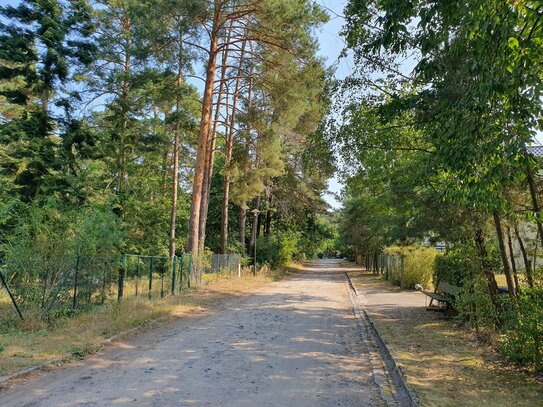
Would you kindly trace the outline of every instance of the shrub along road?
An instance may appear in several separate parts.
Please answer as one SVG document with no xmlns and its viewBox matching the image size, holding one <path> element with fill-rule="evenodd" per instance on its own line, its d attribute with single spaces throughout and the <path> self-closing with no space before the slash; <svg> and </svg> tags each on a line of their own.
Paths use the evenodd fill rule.
<svg viewBox="0 0 543 407">
<path fill-rule="evenodd" d="M 269 285 L 247 298 L 228 302 L 221 311 L 197 318 L 187 318 L 129 340 L 116 343 L 101 353 L 17 385 L 0 394 L 3 406 L 119 406 L 158 405 L 162 406 L 185 405 L 210 406 L 374 406 L 393 401 L 387 383 L 385 370 L 376 365 L 362 322 L 355 317 L 344 275 L 336 261 L 321 261 L 291 277 Z"/>
</svg>

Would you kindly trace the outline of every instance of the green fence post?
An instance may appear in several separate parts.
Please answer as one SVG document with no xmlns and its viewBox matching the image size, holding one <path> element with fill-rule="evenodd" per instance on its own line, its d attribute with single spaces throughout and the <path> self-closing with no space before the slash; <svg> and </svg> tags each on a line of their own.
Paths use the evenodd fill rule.
<svg viewBox="0 0 543 407">
<path fill-rule="evenodd" d="M 1 271 L 0 272 L 0 279 L 2 284 L 8 293 L 9 296 L 21 320 L 24 321 L 24 319 L 22 314 L 15 299 L 15 298 L 10 290 L 6 280 L 5 279 Z"/>
<path fill-rule="evenodd" d="M 149 274 L 149 283 L 148 290 L 149 288 L 148 294 L 148 298 L 151 299 L 152 295 L 151 293 L 152 289 L 152 283 L 153 261 L 153 257 L 150 257 Z"/>
<path fill-rule="evenodd" d="M 192 270 L 192 266 L 193 262 L 192 255 L 189 255 L 189 258 L 187 270 L 187 285 L 190 289 Z"/>
<path fill-rule="evenodd" d="M 119 269 L 118 284 L 118 302 L 120 302 L 123 296 L 124 284 L 124 278 L 126 263 L 126 257 L 125 255 L 121 255 L 121 264 Z"/>
<path fill-rule="evenodd" d="M 172 296 L 175 295 L 176 274 L 177 260 L 177 256 L 173 256 L 172 273 L 172 285 L 171 290 Z"/>
<path fill-rule="evenodd" d="M 74 289 L 73 298 L 72 309 L 74 310 L 76 309 L 77 301 L 78 278 L 80 263 L 80 256 L 78 255 L 77 257 L 75 270 L 74 281 Z"/>
<path fill-rule="evenodd" d="M 162 269 L 161 276 L 161 289 L 160 298 L 164 298 L 164 281 L 166 270 L 167 261 L 163 261 L 165 260 L 163 259 Z"/>
<path fill-rule="evenodd" d="M 138 297 L 139 289 L 140 271 L 140 257 L 138 256 L 136 256 L 136 262 L 137 260 L 136 269 L 136 278 L 135 293 L 136 297 Z"/>
<path fill-rule="evenodd" d="M 180 279 L 179 288 L 179 292 L 181 292 L 182 288 L 182 284 L 184 264 L 184 259 L 185 255 L 186 254 L 182 253 L 180 261 L 180 268 L 179 273 Z"/>
</svg>

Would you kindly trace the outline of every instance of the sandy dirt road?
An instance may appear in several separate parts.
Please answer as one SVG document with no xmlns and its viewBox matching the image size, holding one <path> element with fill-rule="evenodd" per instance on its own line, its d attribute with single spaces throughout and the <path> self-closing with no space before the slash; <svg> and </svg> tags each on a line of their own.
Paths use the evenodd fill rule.
<svg viewBox="0 0 543 407">
<path fill-rule="evenodd" d="M 296 275 L 269 285 L 249 297 L 228 303 L 219 311 L 201 317 L 184 319 L 126 341 L 116 343 L 96 355 L 52 372 L 47 372 L 0 393 L 0 407 L 27 406 L 55 407 L 78 406 L 257 406 L 380 406 L 382 402 L 368 362 L 366 346 L 362 340 L 344 276 L 334 260 L 319 262 Z"/>
</svg>

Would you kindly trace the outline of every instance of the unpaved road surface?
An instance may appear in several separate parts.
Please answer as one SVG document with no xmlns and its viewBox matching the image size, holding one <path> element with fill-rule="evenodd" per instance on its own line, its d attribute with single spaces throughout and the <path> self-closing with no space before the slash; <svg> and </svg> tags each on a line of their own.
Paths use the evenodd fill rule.
<svg viewBox="0 0 543 407">
<path fill-rule="evenodd" d="M 294 276 L 267 286 L 250 297 L 228 303 L 219 311 L 201 317 L 184 319 L 126 341 L 116 343 L 94 356 L 55 371 L 41 374 L 0 394 L 0 406 L 32 406 L 53 407 L 76 406 L 294 406 L 381 406 L 382 400 L 367 357 L 367 348 L 361 336 L 359 323 L 353 314 L 353 309 L 344 275 L 335 261 L 320 261 Z"/>
</svg>

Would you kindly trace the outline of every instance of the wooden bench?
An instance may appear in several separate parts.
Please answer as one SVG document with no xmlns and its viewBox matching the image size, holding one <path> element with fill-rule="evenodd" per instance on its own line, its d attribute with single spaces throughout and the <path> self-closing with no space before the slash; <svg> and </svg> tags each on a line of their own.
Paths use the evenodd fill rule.
<svg viewBox="0 0 543 407">
<path fill-rule="evenodd" d="M 425 291 L 422 287 L 418 290 L 426 295 L 431 298 L 430 302 L 426 310 L 435 310 L 440 311 L 447 310 L 450 306 L 451 301 L 451 297 L 457 296 L 461 289 L 458 287 L 445 282 L 439 282 L 437 289 L 433 292 Z M 435 300 L 438 304 L 438 306 L 431 306 Z M 449 296 L 437 294 L 438 291 Z"/>
</svg>

